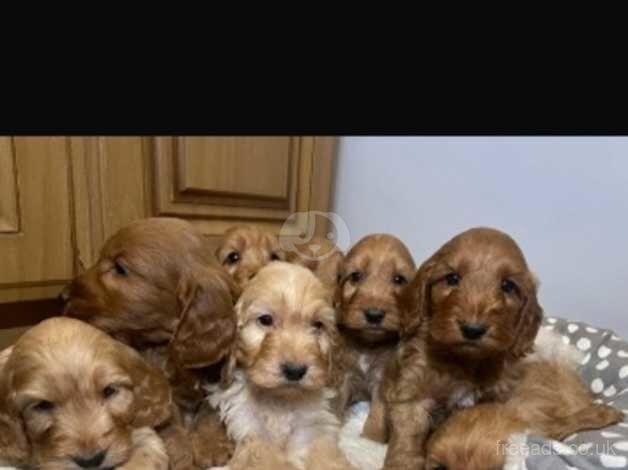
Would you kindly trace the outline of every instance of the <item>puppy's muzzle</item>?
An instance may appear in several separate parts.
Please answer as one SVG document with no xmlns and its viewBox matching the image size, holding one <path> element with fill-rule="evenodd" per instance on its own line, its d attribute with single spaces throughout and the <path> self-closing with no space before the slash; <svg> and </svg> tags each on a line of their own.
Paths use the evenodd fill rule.
<svg viewBox="0 0 628 470">
<path fill-rule="evenodd" d="M 372 325 L 380 325 L 383 320 L 385 315 L 385 311 L 381 309 L 375 308 L 369 308 L 364 310 L 364 315 L 368 323 Z"/>
<path fill-rule="evenodd" d="M 286 363 L 281 365 L 281 371 L 286 379 L 292 382 L 298 382 L 306 375 L 308 368 L 305 364 Z"/>
<path fill-rule="evenodd" d="M 462 323 L 460 326 L 461 331 L 464 338 L 472 341 L 477 340 L 483 337 L 489 328 L 486 324 L 482 323 Z"/>
<path fill-rule="evenodd" d="M 106 455 L 106 451 L 100 451 L 90 456 L 73 456 L 72 459 L 79 467 L 88 469 L 91 468 L 98 468 L 104 462 Z"/>
</svg>

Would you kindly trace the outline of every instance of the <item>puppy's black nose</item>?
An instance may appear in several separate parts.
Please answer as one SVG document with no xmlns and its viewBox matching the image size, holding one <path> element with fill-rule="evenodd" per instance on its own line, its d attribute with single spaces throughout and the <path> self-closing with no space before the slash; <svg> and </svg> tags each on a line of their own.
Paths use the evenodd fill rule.
<svg viewBox="0 0 628 470">
<path fill-rule="evenodd" d="M 380 324 L 384 318 L 385 314 L 384 310 L 376 308 L 369 308 L 363 311 L 366 319 L 368 323 L 373 324 Z"/>
<path fill-rule="evenodd" d="M 472 340 L 476 340 L 482 337 L 488 330 L 488 326 L 484 324 L 478 323 L 471 324 L 469 323 L 464 323 L 460 326 L 463 336 L 467 339 Z"/>
<path fill-rule="evenodd" d="M 72 457 L 75 463 L 82 468 L 93 468 L 98 467 L 102 464 L 105 459 L 106 455 L 106 451 L 101 451 L 89 457 L 82 456 L 78 456 Z"/>
<path fill-rule="evenodd" d="M 283 374 L 287 379 L 291 381 L 295 381 L 295 382 L 300 380 L 304 377 L 307 372 L 308 368 L 306 365 L 300 364 L 290 363 L 286 363 L 281 366 L 281 370 Z"/>
</svg>

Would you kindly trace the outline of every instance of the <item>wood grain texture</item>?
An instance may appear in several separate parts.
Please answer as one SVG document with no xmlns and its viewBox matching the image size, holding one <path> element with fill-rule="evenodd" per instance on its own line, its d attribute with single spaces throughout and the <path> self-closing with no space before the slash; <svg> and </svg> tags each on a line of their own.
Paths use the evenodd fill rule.
<svg viewBox="0 0 628 470">
<path fill-rule="evenodd" d="M 178 168 L 178 190 L 184 192 L 211 193 L 229 195 L 244 195 L 254 197 L 284 200 L 289 196 L 289 165 L 292 154 L 293 139 L 284 137 L 186 137 L 176 139 Z"/>
<path fill-rule="evenodd" d="M 15 156 L 12 139 L 8 137 L 0 137 L 0 233 L 15 233 L 19 231 L 18 192 L 18 187 L 15 160 Z"/>
<path fill-rule="evenodd" d="M 155 203 L 155 212 L 159 215 L 180 217 L 190 219 L 209 237 L 218 237 L 230 226 L 237 224 L 254 224 L 278 234 L 280 230 L 288 236 L 303 236 L 310 232 L 310 223 L 320 224 L 323 232 L 326 221 L 311 217 L 307 212 L 316 210 L 327 211 L 329 202 L 329 194 L 332 163 L 334 158 L 334 138 L 306 137 L 281 138 L 290 141 L 289 157 L 262 159 L 246 159 L 242 156 L 233 160 L 228 158 L 235 151 L 230 139 L 240 140 L 245 138 L 222 138 L 194 138 L 212 140 L 201 144 L 197 139 L 194 143 L 197 154 L 194 161 L 196 174 L 214 174 L 213 183 L 204 183 L 203 191 L 190 191 L 191 183 L 182 182 L 181 172 L 190 172 L 186 155 L 181 153 L 189 138 L 181 138 L 176 142 L 171 138 L 158 138 L 154 139 Z M 251 193 L 252 182 L 266 174 L 279 175 L 287 174 L 289 178 L 287 204 L 278 196 L 270 197 L 271 192 L 256 196 Z M 282 141 L 265 138 L 247 138 L 246 145 L 256 147 L 256 155 L 273 155 L 282 150 Z M 211 149 L 211 153 L 222 151 L 225 155 L 203 155 L 200 148 Z M 221 144 L 216 143 L 218 139 L 227 139 Z M 239 152 L 245 147 L 235 147 Z M 241 166 L 234 170 L 234 165 Z"/>
<path fill-rule="evenodd" d="M 149 176 L 150 171 L 145 137 L 82 137 L 72 139 L 72 160 L 73 190 L 77 239 L 76 243 L 78 268 L 90 266 L 96 260 L 100 249 L 104 242 L 120 228 L 134 220 L 151 216 L 151 194 Z"/>
<path fill-rule="evenodd" d="M 3 294 L 3 289 L 14 290 L 23 287 L 37 287 L 58 284 L 72 277 L 73 273 L 72 238 L 72 226 L 69 185 L 69 161 L 67 139 L 60 137 L 19 137 L 11 140 L 15 154 L 15 170 L 17 181 L 15 193 L 19 210 L 20 226 L 19 233 L 4 233 L 0 238 L 0 302 L 8 300 Z"/>
</svg>

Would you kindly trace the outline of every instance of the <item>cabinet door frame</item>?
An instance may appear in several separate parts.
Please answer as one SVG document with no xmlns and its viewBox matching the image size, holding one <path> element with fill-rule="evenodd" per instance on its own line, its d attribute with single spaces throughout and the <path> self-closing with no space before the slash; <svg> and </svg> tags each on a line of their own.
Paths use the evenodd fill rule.
<svg viewBox="0 0 628 470">
<path fill-rule="evenodd" d="M 281 204 L 270 205 L 249 195 L 243 195 L 239 198 L 232 195 L 208 194 L 195 198 L 193 192 L 186 194 L 181 189 L 180 171 L 181 159 L 177 152 L 183 147 L 176 137 L 155 138 L 153 151 L 155 180 L 163 184 L 156 184 L 154 197 L 155 215 L 179 217 L 193 221 L 215 244 L 226 229 L 235 224 L 245 224 L 250 223 L 275 233 L 290 237 L 299 237 L 313 232 L 320 235 L 325 234 L 328 228 L 327 218 L 316 217 L 312 212 L 325 212 L 329 210 L 333 173 L 335 160 L 336 138 L 324 137 L 293 137 L 290 176 L 292 182 L 287 199 Z M 256 202 L 244 208 L 240 202 L 244 200 Z M 290 218 L 289 224 L 284 222 L 294 213 L 300 214 Z"/>
<path fill-rule="evenodd" d="M 2 173 L 0 195 L 4 202 L 1 209 L 0 234 L 0 262 L 6 270 L 5 275 L 0 281 L 0 303 L 55 297 L 75 274 L 73 259 L 74 255 L 75 238 L 73 197 L 69 189 L 72 176 L 70 157 L 69 140 L 65 137 L 2 137 L 0 152 L 0 169 Z"/>
</svg>

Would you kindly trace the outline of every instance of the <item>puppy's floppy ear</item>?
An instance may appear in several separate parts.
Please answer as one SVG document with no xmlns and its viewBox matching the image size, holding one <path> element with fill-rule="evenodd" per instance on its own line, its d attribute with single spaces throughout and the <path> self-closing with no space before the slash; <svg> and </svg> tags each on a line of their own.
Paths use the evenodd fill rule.
<svg viewBox="0 0 628 470">
<path fill-rule="evenodd" d="M 151 366 L 142 358 L 138 352 L 126 345 L 120 343 L 115 353 L 124 369 L 129 375 L 133 383 L 134 401 L 134 410 L 135 414 L 131 421 L 132 425 L 137 428 L 146 426 L 151 427 L 156 427 L 168 421 L 172 415 L 171 405 L 172 401 L 172 393 L 168 380 L 161 370 Z"/>
<path fill-rule="evenodd" d="M 233 307 L 234 296 L 240 293 L 231 278 L 222 268 L 212 267 L 199 267 L 187 273 L 182 280 L 177 290 L 177 294 L 181 307 L 181 313 L 179 322 L 170 345 L 170 355 L 178 366 L 186 368 L 195 368 L 204 367 L 216 364 L 227 356 L 235 336 L 236 320 Z"/>
<path fill-rule="evenodd" d="M 339 251 L 336 251 L 319 262 L 316 271 L 318 277 L 325 285 L 337 287 L 344 257 L 343 253 Z"/>
<path fill-rule="evenodd" d="M 0 351 L 0 464 L 4 463 L 16 466 L 24 465 L 27 461 L 30 454 L 30 447 L 23 428 L 23 424 L 13 402 L 12 397 L 10 383 L 10 375 L 5 366 L 13 347 Z"/>
<path fill-rule="evenodd" d="M 538 302 L 537 295 L 538 282 L 530 272 L 526 277 L 522 287 L 523 305 L 519 313 L 519 316 L 515 340 L 510 350 L 510 354 L 516 358 L 521 357 L 532 351 L 535 339 L 542 322 L 543 314 L 542 308 Z"/>
<path fill-rule="evenodd" d="M 429 296 L 429 290 L 432 280 L 432 274 L 435 263 L 434 259 L 430 259 L 421 266 L 413 279 L 403 290 L 398 298 L 400 314 L 400 332 L 402 337 L 407 337 L 415 334 L 423 320 L 428 316 Z"/>
</svg>

